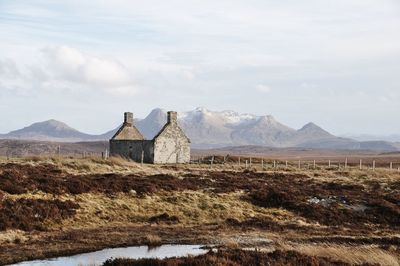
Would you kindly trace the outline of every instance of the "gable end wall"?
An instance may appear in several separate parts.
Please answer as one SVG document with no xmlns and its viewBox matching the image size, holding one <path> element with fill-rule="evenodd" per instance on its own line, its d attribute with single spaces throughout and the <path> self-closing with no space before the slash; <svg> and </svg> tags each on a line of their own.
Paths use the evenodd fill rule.
<svg viewBox="0 0 400 266">
<path fill-rule="evenodd" d="M 154 163 L 186 163 L 190 162 L 190 143 L 188 139 L 181 129 L 176 125 L 172 124 L 168 124 L 158 136 L 154 140 Z"/>
</svg>

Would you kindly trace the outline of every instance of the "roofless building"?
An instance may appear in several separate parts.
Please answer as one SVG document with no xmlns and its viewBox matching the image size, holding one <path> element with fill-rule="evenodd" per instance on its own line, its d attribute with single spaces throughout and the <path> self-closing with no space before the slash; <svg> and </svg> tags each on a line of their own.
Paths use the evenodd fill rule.
<svg viewBox="0 0 400 266">
<path fill-rule="evenodd" d="M 190 140 L 178 124 L 176 112 L 170 111 L 167 116 L 168 118 L 167 122 L 157 135 L 151 140 L 145 140 L 143 136 L 140 132 L 134 125 L 133 114 L 128 112 L 124 113 L 124 123 L 114 136 L 110 140 L 110 156 L 121 156 L 138 162 L 142 161 L 146 163 L 164 164 L 173 163 L 188 163 L 190 160 Z"/>
</svg>

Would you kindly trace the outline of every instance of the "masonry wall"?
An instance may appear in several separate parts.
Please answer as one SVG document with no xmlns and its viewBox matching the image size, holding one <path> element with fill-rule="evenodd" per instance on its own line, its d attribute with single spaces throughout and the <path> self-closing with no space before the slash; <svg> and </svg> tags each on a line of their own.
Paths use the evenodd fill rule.
<svg viewBox="0 0 400 266">
<path fill-rule="evenodd" d="M 175 125 L 171 124 L 166 126 L 160 135 L 154 139 L 154 163 L 186 163 L 190 162 L 190 142 L 179 127 Z"/>
<path fill-rule="evenodd" d="M 137 162 L 141 162 L 142 150 L 144 153 L 144 163 L 153 163 L 154 153 L 154 146 L 152 140 L 110 140 L 110 156 L 119 156 L 130 159 Z"/>
</svg>

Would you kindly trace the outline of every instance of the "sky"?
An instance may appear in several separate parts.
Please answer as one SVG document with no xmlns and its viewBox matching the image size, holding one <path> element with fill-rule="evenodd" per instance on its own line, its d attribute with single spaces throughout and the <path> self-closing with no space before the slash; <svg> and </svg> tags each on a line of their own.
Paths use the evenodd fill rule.
<svg viewBox="0 0 400 266">
<path fill-rule="evenodd" d="M 73 0 L 56 1 L 48 0 L 0 0 L 0 134 L 48 119 L 58 119 L 79 130 L 93 134 L 104 133 L 120 124 L 123 111 L 132 111 L 136 117 L 144 118 L 152 109 L 159 107 L 169 110 L 186 111 L 201 107 L 216 111 L 229 110 L 260 115 L 272 115 L 279 121 L 294 128 L 299 128 L 311 121 L 334 134 L 368 134 L 383 135 L 400 134 L 400 1 L 396 0 L 240 0 L 145 0 L 93 0 L 89 1 Z"/>
</svg>

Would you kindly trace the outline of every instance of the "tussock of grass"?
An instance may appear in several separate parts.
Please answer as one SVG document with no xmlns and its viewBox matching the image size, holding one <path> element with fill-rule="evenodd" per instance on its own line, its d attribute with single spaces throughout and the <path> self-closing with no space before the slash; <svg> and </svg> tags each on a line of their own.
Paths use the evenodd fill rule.
<svg viewBox="0 0 400 266">
<path fill-rule="evenodd" d="M 157 235 L 156 235 L 149 234 L 145 236 L 145 240 L 144 243 L 149 246 L 160 246 L 162 243 L 162 238 Z"/>
<path fill-rule="evenodd" d="M 54 224 L 53 228 L 64 227 L 87 227 L 103 225 L 109 225 L 112 223 L 148 223 L 152 217 L 165 213 L 172 217 L 173 216 L 177 217 L 180 224 L 187 225 L 195 225 L 223 223 L 229 218 L 240 221 L 256 217 L 267 217 L 279 221 L 296 221 L 297 218 L 290 212 L 280 209 L 268 209 L 257 207 L 248 202 L 241 199 L 243 194 L 239 192 L 235 193 L 219 194 L 214 195 L 196 191 L 184 191 L 182 192 L 166 192 L 160 193 L 150 196 L 138 197 L 127 194 L 119 193 L 111 197 L 107 197 L 101 194 L 83 194 L 72 197 L 63 197 L 63 199 L 68 199 L 75 200 L 80 206 L 76 214 L 73 218 L 65 220 L 62 224 Z"/>
<path fill-rule="evenodd" d="M 368 263 L 372 265 L 379 265 L 396 266 L 400 265 L 399 262 L 399 258 L 395 255 L 374 245 L 355 246 L 349 245 L 325 244 L 314 245 L 308 244 L 291 245 L 291 246 L 283 244 L 284 248 L 288 250 L 294 250 L 307 255 L 314 256 L 327 257 L 336 260 L 344 261 L 353 265 L 360 265 L 364 263 Z"/>
<path fill-rule="evenodd" d="M 17 163 L 33 165 L 44 164 L 50 164 L 55 165 L 62 170 L 72 174 L 80 174 L 103 173 L 123 173 L 131 171 L 136 171 L 140 168 L 140 164 L 134 162 L 120 157 L 111 157 L 106 160 L 99 157 L 75 158 L 71 157 L 49 156 L 30 156 L 22 158 L 15 158 L 8 160 L 5 158 L 0 158 L 0 163 Z"/>
<path fill-rule="evenodd" d="M 162 165 L 142 164 L 117 156 L 108 158 L 106 160 L 99 157 L 91 157 L 81 158 L 57 156 L 30 156 L 28 157 L 7 159 L 6 157 L 0 157 L 0 164 L 13 163 L 24 165 L 28 164 L 32 166 L 47 164 L 56 165 L 59 169 L 71 174 L 83 175 L 86 174 L 103 174 L 107 173 L 122 174 L 130 174 L 132 173 L 146 175 L 164 174 L 179 175 L 186 173 L 192 169 L 192 165 L 168 165 L 166 166 Z"/>
<path fill-rule="evenodd" d="M 0 244 L 4 244 L 13 243 L 17 244 L 25 242 L 28 240 L 28 237 L 26 232 L 19 230 L 8 230 L 6 231 L 0 231 Z"/>
</svg>

